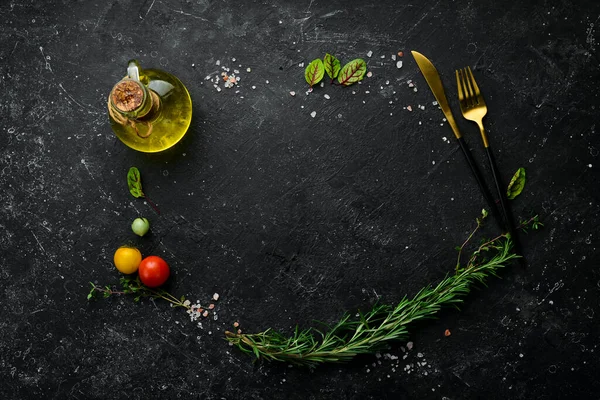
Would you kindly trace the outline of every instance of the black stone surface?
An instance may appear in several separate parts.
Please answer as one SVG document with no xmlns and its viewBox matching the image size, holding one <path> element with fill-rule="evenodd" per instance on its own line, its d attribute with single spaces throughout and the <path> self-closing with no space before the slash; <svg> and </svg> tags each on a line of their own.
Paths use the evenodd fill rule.
<svg viewBox="0 0 600 400">
<path fill-rule="evenodd" d="M 597 1 L 437 1 L 433 2 L 257 1 L 5 1 L 0 6 L 0 266 L 0 398 L 5 399 L 223 399 L 474 399 L 584 399 L 599 398 L 598 304 L 600 287 L 597 226 L 600 221 L 598 175 L 600 142 L 597 135 L 599 74 L 598 31 L 600 8 Z M 295 325 L 309 326 L 313 319 L 333 323 L 346 311 L 365 310 L 377 301 L 392 304 L 452 271 L 456 255 L 454 247 L 465 239 L 484 203 L 442 115 L 409 52 L 412 48 L 426 54 L 439 69 L 459 125 L 477 160 L 487 169 L 476 126 L 459 116 L 453 70 L 469 65 L 474 71 L 490 108 L 485 123 L 505 181 L 521 165 L 527 169 L 526 191 L 510 204 L 521 219 L 538 212 L 546 229 L 521 236 L 529 268 L 509 267 L 485 289 L 470 294 L 461 311 L 445 310 L 437 319 L 411 328 L 412 351 L 403 353 L 404 343 L 395 343 L 378 357 L 364 356 L 347 365 L 324 366 L 313 371 L 284 365 L 256 363 L 225 343 L 223 333 L 236 320 L 247 333 L 272 327 L 290 333 Z M 176 74 L 187 86 L 194 102 L 194 119 L 185 140 L 166 152 L 150 155 L 129 150 L 111 133 L 105 103 L 111 86 L 123 76 L 129 59 Z M 174 275 L 167 289 L 205 303 L 218 292 L 217 316 L 202 320 L 201 327 L 164 303 L 117 298 L 87 303 L 89 281 L 108 286 L 120 279 L 111 262 L 114 249 L 127 242 L 136 243 L 145 255 L 156 254 L 168 259 Z M 302 66 L 329 51 L 345 62 L 362 56 L 373 76 L 350 88 L 326 85 L 307 96 Z M 140 168 L 147 195 L 159 205 L 161 216 L 127 191 L 126 174 L 130 165 Z M 218 91 L 205 77 L 219 74 L 222 66 L 241 71 L 237 87 Z M 151 235 L 136 239 L 128 226 L 137 215 L 151 219 Z M 402 69 L 390 57 L 403 50 Z M 490 223 L 484 235 L 498 233 Z"/>
</svg>

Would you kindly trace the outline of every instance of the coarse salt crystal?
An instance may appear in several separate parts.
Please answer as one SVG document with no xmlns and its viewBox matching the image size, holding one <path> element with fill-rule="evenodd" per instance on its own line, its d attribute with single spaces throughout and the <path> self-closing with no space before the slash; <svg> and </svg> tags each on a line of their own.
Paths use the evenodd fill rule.
<svg viewBox="0 0 600 400">
<path fill-rule="evenodd" d="M 211 303 L 208 308 L 209 309 L 211 310 L 215 308 L 215 305 Z"/>
<path fill-rule="evenodd" d="M 367 74 L 367 78 L 368 76 L 369 78 L 373 76 L 371 75 L 373 75 L 371 71 L 370 70 Z"/>
<path fill-rule="evenodd" d="M 400 67 L 401 69 L 403 65 L 403 61 L 399 60 L 401 61 L 397 61 L 396 66 L 399 70 Z"/>
<path fill-rule="evenodd" d="M 385 55 L 380 56 L 381 59 L 384 59 L 385 57 Z"/>
<path fill-rule="evenodd" d="M 300 67 L 304 67 L 304 62 L 300 63 L 297 65 Z"/>
<path fill-rule="evenodd" d="M 256 90 L 256 86 L 252 86 L 253 91 L 255 88 Z"/>
<path fill-rule="evenodd" d="M 289 92 L 291 96 L 295 96 L 296 95 L 295 91 L 291 91 Z"/>
<path fill-rule="evenodd" d="M 221 64 L 220 60 L 217 60 L 216 63 L 217 67 L 218 66 Z"/>
<path fill-rule="evenodd" d="M 412 107 L 410 105 L 405 108 L 409 111 L 412 111 Z"/>
<path fill-rule="evenodd" d="M 216 301 L 220 298 L 218 297 L 220 297 L 218 293 L 215 293 L 213 296 L 213 300 Z"/>
<path fill-rule="evenodd" d="M 185 300 L 183 304 L 185 307 L 189 307 L 191 303 L 189 300 Z"/>
<path fill-rule="evenodd" d="M 368 57 L 370 58 L 373 54 L 373 52 L 372 51 L 368 51 L 367 56 Z"/>
<path fill-rule="evenodd" d="M 412 350 L 413 346 L 414 345 L 412 341 L 410 342 L 408 342 L 406 346 L 408 350 Z"/>
<path fill-rule="evenodd" d="M 321 82 L 320 85 L 320 87 L 324 87 L 325 86 L 324 82 Z"/>
<path fill-rule="evenodd" d="M 310 115 L 311 115 L 312 118 L 315 118 L 317 113 L 315 112 L 317 111 L 312 111 Z"/>
<path fill-rule="evenodd" d="M 251 68 L 249 67 L 245 70 L 249 73 L 251 72 Z"/>
<path fill-rule="evenodd" d="M 388 85 L 390 84 L 390 81 L 388 80 L 386 80 L 385 84 Z"/>
<path fill-rule="evenodd" d="M 324 98 L 326 99 L 330 99 L 330 96 L 328 94 L 324 94 Z"/>
<path fill-rule="evenodd" d="M 409 81 L 408 83 L 408 87 L 410 87 L 410 88 L 414 87 L 414 83 L 413 85 L 412 81 Z"/>
<path fill-rule="evenodd" d="M 202 317 L 206 317 L 210 314 L 209 313 L 208 311 L 204 311 L 202 315 L 204 316 Z"/>
<path fill-rule="evenodd" d="M 395 61 L 396 59 L 396 55 L 395 54 L 391 56 L 391 59 Z"/>
<path fill-rule="evenodd" d="M 235 321 L 237 322 L 234 322 L 233 326 L 236 328 L 239 327 L 239 322 Z"/>
<path fill-rule="evenodd" d="M 269 84 L 269 80 L 264 81 L 267 83 L 265 84 Z"/>
</svg>

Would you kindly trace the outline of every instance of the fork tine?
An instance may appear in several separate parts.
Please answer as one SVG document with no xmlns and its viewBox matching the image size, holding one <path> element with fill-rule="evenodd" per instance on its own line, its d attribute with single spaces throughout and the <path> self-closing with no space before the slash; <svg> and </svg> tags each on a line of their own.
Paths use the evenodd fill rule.
<svg viewBox="0 0 600 400">
<path fill-rule="evenodd" d="M 470 106 L 477 104 L 477 102 L 475 98 L 474 92 L 471 85 L 471 80 L 467 72 L 466 68 L 462 71 L 466 88 L 467 97 L 469 105 Z"/>
<path fill-rule="evenodd" d="M 462 107 L 465 99 L 463 92 L 461 75 L 460 77 L 459 73 L 459 70 L 455 70 L 457 82 L 458 92 L 459 103 L 460 101 L 461 105 Z"/>
<path fill-rule="evenodd" d="M 466 67 L 468 68 L 469 79 L 473 86 L 474 90 L 475 96 L 479 97 L 481 95 L 480 90 L 476 82 L 470 67 Z"/>
</svg>

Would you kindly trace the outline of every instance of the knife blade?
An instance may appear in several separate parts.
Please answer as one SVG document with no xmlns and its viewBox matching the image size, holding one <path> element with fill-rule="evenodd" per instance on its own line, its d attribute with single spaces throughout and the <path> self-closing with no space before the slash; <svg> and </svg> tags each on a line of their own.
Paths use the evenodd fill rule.
<svg viewBox="0 0 600 400">
<path fill-rule="evenodd" d="M 448 122 L 451 127 L 453 132 L 457 139 L 461 139 L 461 134 L 457 126 L 449 105 L 439 74 L 437 70 L 430 60 L 420 53 L 412 50 L 411 52 L 426 81 L 433 93 Z"/>
</svg>

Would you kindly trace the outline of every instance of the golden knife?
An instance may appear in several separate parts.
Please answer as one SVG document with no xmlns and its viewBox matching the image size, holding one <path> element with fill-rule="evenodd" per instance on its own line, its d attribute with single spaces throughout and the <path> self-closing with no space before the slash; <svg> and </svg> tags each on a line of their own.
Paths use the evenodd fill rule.
<svg viewBox="0 0 600 400">
<path fill-rule="evenodd" d="M 494 200 L 489 190 L 485 184 L 480 171 L 475 163 L 471 153 L 462 136 L 457 126 L 449 105 L 439 74 L 437 70 L 430 60 L 420 53 L 415 51 L 411 51 L 414 58 L 423 74 L 426 81 L 432 91 L 450 126 L 461 148 L 467 162 L 493 215 L 502 229 L 505 230 L 505 225 Z"/>
</svg>

